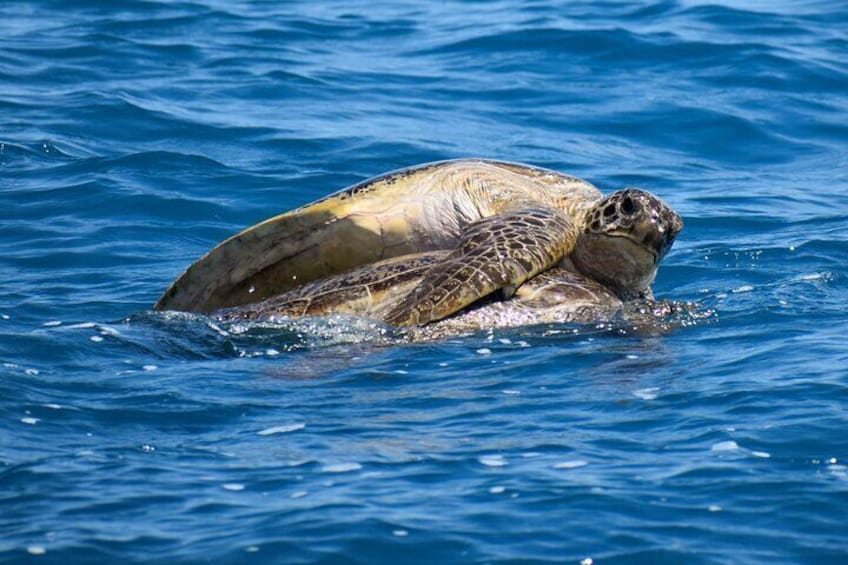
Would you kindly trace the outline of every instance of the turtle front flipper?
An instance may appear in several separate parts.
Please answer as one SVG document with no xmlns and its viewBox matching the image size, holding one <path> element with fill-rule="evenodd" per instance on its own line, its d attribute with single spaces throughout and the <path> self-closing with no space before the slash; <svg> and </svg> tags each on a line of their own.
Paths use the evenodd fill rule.
<svg viewBox="0 0 848 565">
<path fill-rule="evenodd" d="M 573 249 L 577 235 L 577 229 L 565 214 L 552 208 L 528 207 L 485 218 L 469 225 L 462 233 L 458 246 L 426 272 L 418 286 L 384 316 L 384 321 L 397 327 L 422 325 L 445 317 L 502 288 L 509 295 L 527 279 L 553 266 Z"/>
</svg>

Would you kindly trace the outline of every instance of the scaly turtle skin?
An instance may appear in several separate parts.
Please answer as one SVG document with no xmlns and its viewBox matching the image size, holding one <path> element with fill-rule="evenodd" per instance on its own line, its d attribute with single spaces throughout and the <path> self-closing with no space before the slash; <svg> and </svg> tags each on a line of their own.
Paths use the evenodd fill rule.
<svg viewBox="0 0 848 565">
<path fill-rule="evenodd" d="M 570 226 L 563 227 L 561 218 L 543 209 L 524 209 L 478 221 L 467 229 L 456 248 L 426 272 L 415 288 L 385 314 L 384 321 L 395 326 L 423 325 L 457 311 L 498 289 L 507 297 L 524 281 L 554 264 L 560 264 L 573 273 L 603 285 L 622 299 L 653 298 L 651 287 L 659 264 L 683 226 L 680 217 L 655 196 L 637 189 L 627 189 L 593 202 L 584 209 L 582 228 L 574 234 Z M 569 234 L 565 242 L 558 242 L 551 234 Z"/>
<path fill-rule="evenodd" d="M 425 270 L 414 291 L 408 293 L 384 317 L 388 323 L 399 326 L 419 325 L 445 317 L 501 288 L 507 295 L 528 279 L 568 258 L 571 269 L 625 294 L 647 294 L 657 265 L 683 224 L 678 216 L 654 196 L 631 189 L 602 199 L 598 190 L 583 180 L 530 166 L 482 160 L 459 160 L 424 165 L 381 176 L 291 212 L 267 220 L 223 242 L 187 270 L 160 299 L 155 308 L 206 312 L 259 301 L 313 281 L 392 257 L 444 249 L 449 253 Z M 630 218 L 632 210 L 639 212 L 640 221 L 654 222 L 658 227 L 649 240 L 632 240 Z M 603 221 L 608 213 L 625 223 Z M 643 269 L 648 255 L 653 259 L 651 269 Z M 624 259 L 623 269 L 612 263 Z"/>
</svg>

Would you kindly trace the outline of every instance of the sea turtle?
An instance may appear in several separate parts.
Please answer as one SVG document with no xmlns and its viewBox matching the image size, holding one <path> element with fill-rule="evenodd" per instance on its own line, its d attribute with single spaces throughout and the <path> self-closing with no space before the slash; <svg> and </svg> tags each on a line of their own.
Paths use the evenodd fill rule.
<svg viewBox="0 0 848 565">
<path fill-rule="evenodd" d="M 344 314 L 386 321 L 393 311 L 420 283 L 429 269 L 445 260 L 451 251 L 444 250 L 402 256 L 359 267 L 343 274 L 320 279 L 259 302 L 220 310 L 211 314 L 219 321 L 229 323 L 264 321 L 277 322 L 295 318 Z M 620 311 L 623 305 L 622 300 L 604 285 L 561 266 L 556 266 L 524 282 L 508 300 L 494 294 L 453 315 L 430 324 L 436 336 L 453 335 L 467 331 L 550 322 L 584 322 L 608 319 Z"/>
<path fill-rule="evenodd" d="M 608 258 L 604 255 L 595 258 L 597 270 L 616 277 L 616 291 L 595 280 L 576 272 L 573 263 L 567 259 L 524 282 L 512 296 L 494 293 L 453 315 L 435 322 L 439 336 L 466 331 L 548 322 L 583 322 L 608 319 L 621 310 L 629 298 L 642 298 L 641 305 L 650 308 L 655 307 L 650 289 L 643 281 L 652 277 L 664 252 L 656 252 L 656 244 L 664 238 L 673 240 L 679 225 L 668 225 L 676 217 L 674 213 L 656 221 L 651 221 L 651 208 L 641 205 L 642 201 L 653 202 L 653 197 L 641 195 L 642 200 L 626 213 L 619 209 L 608 213 L 605 206 L 592 222 L 599 233 L 615 228 L 620 237 L 640 243 L 629 248 L 631 253 L 628 257 L 614 256 L 612 265 L 603 265 Z M 358 267 L 347 272 L 310 282 L 259 302 L 215 311 L 212 316 L 223 322 L 269 321 L 334 314 L 347 314 L 392 323 L 394 315 L 405 313 L 410 298 L 415 296 L 431 269 L 442 267 L 456 251 L 438 250 L 397 257 Z M 627 192 L 628 197 L 637 198 L 632 190 Z"/>
<path fill-rule="evenodd" d="M 421 165 L 380 176 L 298 209 L 264 221 L 223 242 L 189 268 L 159 299 L 156 309 L 206 312 L 257 302 L 314 281 L 389 258 L 438 250 L 446 251 L 423 271 L 415 286 L 384 315 L 385 322 L 398 326 L 422 325 L 447 316 L 500 289 L 507 297 L 528 279 L 562 262 L 573 272 L 601 284 L 623 298 L 648 297 L 657 266 L 683 225 L 679 216 L 654 195 L 631 188 L 603 197 L 593 185 L 574 177 L 532 166 L 477 159 L 465 159 Z"/>
</svg>

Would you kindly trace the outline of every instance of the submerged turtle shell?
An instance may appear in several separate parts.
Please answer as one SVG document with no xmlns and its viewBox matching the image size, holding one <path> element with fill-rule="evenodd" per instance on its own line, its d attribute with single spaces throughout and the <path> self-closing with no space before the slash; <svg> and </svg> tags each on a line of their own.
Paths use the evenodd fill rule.
<svg viewBox="0 0 848 565">
<path fill-rule="evenodd" d="M 399 257 L 360 267 L 343 274 L 321 279 L 259 302 L 217 311 L 212 315 L 221 322 L 259 321 L 341 314 L 366 317 L 385 322 L 394 304 L 402 300 L 418 285 L 428 269 L 443 259 L 448 251 L 436 251 Z M 429 324 L 427 332 L 429 336 L 454 334 L 491 328 L 554 322 L 586 322 L 610 318 L 622 308 L 623 303 L 610 289 L 595 281 L 562 267 L 555 267 L 528 280 L 508 299 L 495 295 L 480 301 L 452 316 Z"/>
</svg>

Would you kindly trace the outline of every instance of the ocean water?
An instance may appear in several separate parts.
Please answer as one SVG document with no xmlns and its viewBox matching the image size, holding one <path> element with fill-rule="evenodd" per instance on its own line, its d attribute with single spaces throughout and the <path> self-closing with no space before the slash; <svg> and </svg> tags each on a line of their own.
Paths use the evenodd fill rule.
<svg viewBox="0 0 848 565">
<path fill-rule="evenodd" d="M 164 562 L 303 563 L 834 563 L 848 561 L 848 36 L 848 9 L 843 2 L 745 0 L 629 2 L 451 1 L 292 2 L 18 1 L 0 3 L 0 561 L 8 563 Z M 288 330 L 225 331 L 201 319 L 153 314 L 150 307 L 178 274 L 213 245 L 246 226 L 382 172 L 418 163 L 467 155 L 525 162 L 582 176 L 607 192 L 632 184 L 657 193 L 682 213 L 686 226 L 659 273 L 656 295 L 695 303 L 711 316 L 660 334 L 612 326 L 543 325 L 420 343 L 379 341 L 368 324 L 317 322 Z"/>
</svg>

